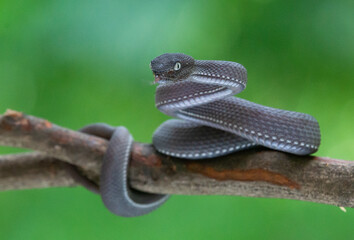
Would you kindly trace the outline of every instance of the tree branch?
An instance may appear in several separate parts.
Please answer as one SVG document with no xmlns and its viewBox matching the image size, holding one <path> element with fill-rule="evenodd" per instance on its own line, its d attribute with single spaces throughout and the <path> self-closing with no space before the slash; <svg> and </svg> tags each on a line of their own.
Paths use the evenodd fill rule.
<svg viewBox="0 0 354 240">
<path fill-rule="evenodd" d="M 215 159 L 195 161 L 178 159 L 157 153 L 152 145 L 135 142 L 133 146 L 129 171 L 129 182 L 133 188 L 147 192 L 173 194 L 198 194 L 209 195 L 214 194 L 293 199 L 330 204 L 347 207 L 354 207 L 354 162 L 327 158 L 306 156 L 302 157 L 261 148 L 236 153 Z M 42 153 L 32 153 L 0 156 L 0 190 L 49 187 L 58 186 L 73 186 L 77 184 L 69 173 L 72 164 L 81 168 L 88 177 L 98 182 L 102 157 L 108 145 L 106 140 L 57 126 L 45 120 L 8 110 L 4 115 L 0 115 L 0 144 L 37 150 Z"/>
<path fill-rule="evenodd" d="M 40 153 L 35 152 L 35 153 L 14 154 L 8 155 L 0 155 L 0 190 L 24 189 L 37 188 L 43 188 L 65 186 L 76 186 L 77 184 L 70 173 L 73 166 L 62 161 L 56 160 Z"/>
</svg>

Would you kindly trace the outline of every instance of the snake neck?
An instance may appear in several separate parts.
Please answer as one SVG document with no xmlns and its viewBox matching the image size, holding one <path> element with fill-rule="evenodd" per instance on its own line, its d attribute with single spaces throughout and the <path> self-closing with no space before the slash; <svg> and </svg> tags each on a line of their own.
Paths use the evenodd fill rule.
<svg viewBox="0 0 354 240">
<path fill-rule="evenodd" d="M 241 91 L 246 87 L 247 81 L 247 71 L 245 67 L 238 63 L 226 61 L 204 60 L 195 60 L 195 67 L 193 72 L 191 75 L 194 77 L 199 77 L 203 79 L 203 83 L 210 83 L 221 84 L 226 86 L 230 86 L 235 85 L 235 83 L 242 85 L 244 87 Z"/>
</svg>

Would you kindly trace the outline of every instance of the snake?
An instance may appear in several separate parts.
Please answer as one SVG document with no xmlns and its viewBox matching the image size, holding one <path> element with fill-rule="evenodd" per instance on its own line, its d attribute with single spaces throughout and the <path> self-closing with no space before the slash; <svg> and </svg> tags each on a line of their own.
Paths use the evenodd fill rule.
<svg viewBox="0 0 354 240">
<path fill-rule="evenodd" d="M 166 53 L 155 58 L 149 63 L 157 85 L 155 97 L 156 106 L 161 112 L 174 118 L 164 122 L 154 132 L 152 142 L 157 151 L 163 154 L 178 158 L 196 160 L 214 158 L 258 146 L 297 155 L 307 155 L 316 152 L 320 146 L 321 137 L 319 123 L 313 116 L 303 113 L 278 109 L 251 102 L 234 96 L 246 88 L 247 80 L 247 69 L 237 62 L 213 60 L 196 60 L 192 57 L 182 53 Z M 114 127 L 104 124 L 94 124 L 86 127 L 81 131 L 109 139 L 108 148 L 103 158 L 101 173 L 100 186 L 98 192 L 101 196 L 104 204 L 114 214 L 125 217 L 134 217 L 144 215 L 156 209 L 166 202 L 168 195 L 141 192 L 130 187 L 127 178 L 127 172 L 133 139 L 126 127 Z"/>
</svg>

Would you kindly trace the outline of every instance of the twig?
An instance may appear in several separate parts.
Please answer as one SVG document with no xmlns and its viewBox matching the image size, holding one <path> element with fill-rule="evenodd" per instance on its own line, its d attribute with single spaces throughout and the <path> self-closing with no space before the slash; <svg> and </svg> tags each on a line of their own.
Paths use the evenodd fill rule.
<svg viewBox="0 0 354 240">
<path fill-rule="evenodd" d="M 129 179 L 131 186 L 139 190 L 156 193 L 179 194 L 200 194 L 211 195 L 216 194 L 274 198 L 286 198 L 330 204 L 346 207 L 354 207 L 354 162 L 320 157 L 302 157 L 261 148 L 232 154 L 227 156 L 209 160 L 191 161 L 174 158 L 157 153 L 151 145 L 134 142 L 129 171 Z M 48 158 L 55 158 L 80 167 L 91 179 L 98 181 L 102 157 L 107 147 L 107 140 L 62 128 L 44 120 L 13 111 L 9 111 L 0 117 L 0 144 L 25 148 L 40 151 L 44 154 L 31 153 L 31 154 L 0 157 L 0 190 L 17 189 L 36 187 L 67 186 L 72 186 L 76 183 L 67 173 L 68 166 L 60 161 Z"/>
</svg>

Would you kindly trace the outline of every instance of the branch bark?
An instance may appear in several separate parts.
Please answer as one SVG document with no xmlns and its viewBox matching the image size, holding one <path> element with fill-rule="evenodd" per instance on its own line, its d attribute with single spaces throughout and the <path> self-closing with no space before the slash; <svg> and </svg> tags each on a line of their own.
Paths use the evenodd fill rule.
<svg viewBox="0 0 354 240">
<path fill-rule="evenodd" d="M 152 145 L 135 142 L 132 151 L 128 177 L 132 187 L 139 190 L 153 193 L 194 195 L 195 194 L 210 195 L 214 194 L 293 199 L 329 204 L 346 207 L 354 207 L 354 162 L 320 157 L 307 156 L 302 157 L 261 148 L 240 152 L 214 159 L 197 161 L 183 160 L 163 155 L 155 151 Z M 33 149 L 42 153 L 31 153 L 0 156 L 0 190 L 52 187 L 61 186 L 76 186 L 77 182 L 73 179 L 69 173 L 73 165 L 77 166 L 91 179 L 98 183 L 102 157 L 108 144 L 106 140 L 57 126 L 45 120 L 8 110 L 4 115 L 0 115 L 0 144 L 10 146 Z"/>
<path fill-rule="evenodd" d="M 13 154 L 9 155 L 0 155 L 0 190 L 4 191 L 5 190 L 24 189 L 39 188 L 60 187 L 65 186 L 69 187 L 78 185 L 70 173 L 73 167 L 73 166 L 65 162 L 54 159 L 40 153 L 34 152 L 36 153 Z"/>
</svg>

